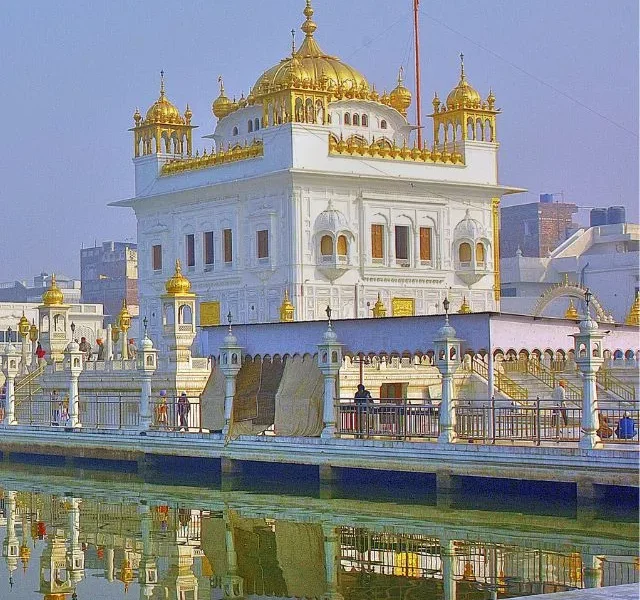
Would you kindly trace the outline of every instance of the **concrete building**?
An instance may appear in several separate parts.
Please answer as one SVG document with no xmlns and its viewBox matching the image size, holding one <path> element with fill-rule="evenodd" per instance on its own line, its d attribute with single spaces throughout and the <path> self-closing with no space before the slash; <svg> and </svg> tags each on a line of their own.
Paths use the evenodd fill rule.
<svg viewBox="0 0 640 600">
<path fill-rule="evenodd" d="M 577 225 L 573 223 L 573 215 L 578 212 L 578 207 L 574 203 L 553 202 L 553 194 L 541 194 L 539 202 L 518 205 L 501 208 L 500 245 L 500 258 L 515 257 L 519 249 L 524 257 L 547 257 L 559 244 L 563 242 Z"/>
<path fill-rule="evenodd" d="M 149 335 L 159 341 L 162 325 L 161 295 L 164 283 L 179 258 L 197 296 L 198 325 L 216 325 L 230 312 L 234 322 L 259 323 L 279 320 L 285 296 L 292 320 L 318 320 L 329 303 L 338 318 L 369 317 L 379 295 L 387 315 L 422 315 L 439 313 L 446 293 L 454 306 L 461 306 L 464 296 L 474 311 L 499 309 L 498 237 L 498 209 L 501 195 L 520 191 L 500 184 L 497 174 L 497 121 L 499 113 L 493 92 L 483 98 L 468 82 L 462 63 L 458 81 L 444 101 L 433 99 L 433 143 L 419 147 L 413 140 L 414 125 L 406 118 L 412 98 L 399 75 L 397 88 L 380 96 L 371 82 L 351 66 L 323 52 L 316 41 L 312 5 L 304 9 L 304 43 L 276 65 L 260 73 L 248 96 L 234 102 L 227 97 L 223 84 L 212 108 L 218 123 L 210 136 L 216 147 L 192 151 L 192 114 L 188 106 L 183 115 L 168 99 L 162 82 L 159 98 L 145 114 L 134 113 L 135 196 L 113 204 L 134 209 L 138 221 L 140 313 L 148 318 Z"/>
<path fill-rule="evenodd" d="M 29 285 L 26 280 L 0 283 L 0 302 L 37 303 L 41 300 L 43 293 L 50 287 L 52 274 L 43 272 L 33 278 L 33 284 Z M 81 300 L 81 281 L 67 276 L 56 274 L 57 285 L 63 291 L 66 302 L 78 304 Z"/>
<path fill-rule="evenodd" d="M 137 245 L 126 242 L 118 242 L 108 241 L 92 248 L 83 248 L 80 255 L 82 291 L 82 300 L 86 303 L 99 303 L 103 305 L 105 317 L 112 324 L 125 299 L 129 311 L 133 317 L 138 316 L 138 262 Z"/>
<path fill-rule="evenodd" d="M 521 252 L 510 258 L 502 258 L 501 263 L 502 289 L 502 308 L 504 312 L 517 314 L 561 316 L 569 309 L 569 296 L 581 303 L 585 288 L 589 288 L 602 309 L 600 316 L 611 317 L 619 324 L 628 320 L 631 307 L 640 288 L 640 225 L 628 223 L 619 223 L 579 229 L 546 257 L 528 257 Z M 581 308 L 574 302 L 576 309 Z"/>
</svg>

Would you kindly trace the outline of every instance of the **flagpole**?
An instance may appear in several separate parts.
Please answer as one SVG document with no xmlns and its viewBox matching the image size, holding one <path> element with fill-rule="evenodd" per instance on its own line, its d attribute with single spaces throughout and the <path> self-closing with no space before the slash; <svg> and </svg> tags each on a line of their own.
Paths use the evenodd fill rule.
<svg viewBox="0 0 640 600">
<path fill-rule="evenodd" d="M 415 73 L 416 95 L 417 146 L 420 149 L 422 149 L 422 136 L 421 113 L 421 98 L 419 50 L 419 25 L 418 20 L 419 4 L 419 0 L 414 0 L 414 36 L 415 58 Z"/>
</svg>

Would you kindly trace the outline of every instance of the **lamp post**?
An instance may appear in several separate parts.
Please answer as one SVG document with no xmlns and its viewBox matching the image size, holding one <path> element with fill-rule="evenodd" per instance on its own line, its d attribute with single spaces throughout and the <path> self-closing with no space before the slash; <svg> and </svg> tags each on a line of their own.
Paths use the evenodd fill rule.
<svg viewBox="0 0 640 600">
<path fill-rule="evenodd" d="M 75 332 L 76 326 L 74 322 L 72 321 L 70 325 L 71 333 L 71 341 L 75 341 Z"/>
<path fill-rule="evenodd" d="M 435 357 L 435 363 L 442 376 L 442 395 L 439 413 L 440 433 L 437 441 L 448 443 L 454 442 L 456 438 L 455 429 L 456 425 L 455 402 L 453 396 L 453 376 L 460 364 L 460 341 L 456 336 L 456 331 L 449 323 L 449 317 L 448 313 L 450 305 L 449 299 L 445 297 L 443 304 L 445 311 L 445 324 L 439 331 L 434 341 Z"/>
<path fill-rule="evenodd" d="M 118 327 L 122 333 L 121 344 L 122 359 L 125 360 L 128 358 L 128 348 L 127 343 L 128 341 L 127 334 L 131 324 L 131 315 L 128 310 L 127 306 L 126 299 L 123 299 L 122 307 L 118 317 Z"/>
<path fill-rule="evenodd" d="M 604 361 L 602 343 L 605 334 L 599 331 L 598 323 L 590 316 L 589 306 L 592 295 L 587 287 L 584 297 L 586 310 L 584 319 L 579 323 L 579 332 L 572 335 L 574 341 L 575 361 L 583 375 L 583 401 L 581 426 L 582 434 L 579 446 L 585 449 L 592 449 L 601 446 L 601 440 L 596 432 L 598 428 L 598 415 L 596 374 Z"/>
<path fill-rule="evenodd" d="M 79 377 L 83 369 L 82 351 L 80 351 L 78 343 L 72 340 L 68 345 L 65 351 L 65 358 L 66 368 L 69 374 L 69 415 L 70 425 L 73 429 L 83 427 L 80 421 L 79 406 L 79 394 L 78 383 Z"/>
<path fill-rule="evenodd" d="M 21 339 L 21 355 L 20 374 L 25 376 L 28 372 L 28 338 L 30 330 L 30 325 L 23 311 L 23 313 L 18 323 L 18 329 Z"/>
<path fill-rule="evenodd" d="M 336 432 L 336 411 L 335 407 L 336 389 L 336 383 L 342 362 L 342 344 L 339 343 L 337 335 L 332 327 L 331 318 L 332 311 L 329 305 L 325 311 L 328 317 L 328 325 L 327 329 L 323 335 L 323 339 L 321 343 L 317 345 L 318 349 L 318 368 L 322 372 L 324 380 L 323 405 L 323 429 L 321 435 L 324 438 L 331 438 L 335 436 Z"/>
<path fill-rule="evenodd" d="M 39 333 L 38 329 L 33 320 L 29 330 L 29 338 L 31 342 L 31 350 L 32 362 L 37 348 L 37 344 Z"/>
<path fill-rule="evenodd" d="M 143 322 L 144 326 L 144 336 L 140 343 L 137 355 L 137 368 L 141 375 L 142 382 L 140 400 L 140 421 L 139 425 L 141 432 L 149 429 L 152 419 L 150 407 L 151 391 L 151 378 L 157 367 L 157 350 L 154 349 L 152 341 L 147 337 L 147 321 L 146 316 Z"/>
<path fill-rule="evenodd" d="M 3 359 L 3 370 L 6 380 L 6 400 L 5 425 L 16 425 L 17 423 L 15 416 L 15 379 L 19 372 L 19 353 L 10 341 L 5 350 L 5 355 Z M 10 340 L 11 327 L 7 329 Z"/>
<path fill-rule="evenodd" d="M 227 318 L 229 326 L 227 335 L 224 339 L 220 351 L 220 368 L 225 378 L 224 426 L 222 432 L 224 436 L 228 436 L 232 417 L 233 399 L 235 394 L 237 373 L 241 370 L 242 360 L 242 348 L 232 331 L 232 313 L 229 311 Z"/>
</svg>

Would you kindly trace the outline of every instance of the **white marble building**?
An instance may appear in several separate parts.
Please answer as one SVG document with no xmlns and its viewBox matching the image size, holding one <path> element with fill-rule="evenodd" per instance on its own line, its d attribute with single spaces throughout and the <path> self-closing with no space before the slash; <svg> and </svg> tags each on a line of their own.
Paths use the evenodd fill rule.
<svg viewBox="0 0 640 600">
<path fill-rule="evenodd" d="M 134 116 L 135 196 L 112 204 L 135 209 L 138 225 L 140 314 L 148 317 L 150 336 L 160 340 L 161 320 L 160 296 L 178 258 L 198 297 L 197 318 L 200 325 L 224 323 L 230 311 L 234 322 L 257 323 L 279 320 L 285 290 L 294 306 L 294 320 L 320 320 L 329 304 L 338 318 L 364 318 L 370 315 L 379 294 L 387 315 L 422 315 L 442 312 L 441 303 L 447 293 L 456 311 L 465 298 L 473 311 L 499 310 L 498 208 L 501 195 L 521 191 L 498 183 L 496 120 L 499 113 L 492 91 L 484 100 L 468 83 L 462 62 L 459 81 L 444 101 L 432 100 L 433 142 L 418 148 L 407 112 L 412 97 L 399 75 L 397 88 L 380 96 L 374 85 L 354 68 L 321 50 L 314 36 L 313 8 L 306 2 L 303 43 L 280 62 L 259 76 L 248 97 L 230 101 L 220 80 L 220 94 L 211 107 L 218 120 L 211 137 L 216 147 L 197 152 L 192 149 L 191 109 L 181 114 L 167 98 L 162 80 L 160 96 L 143 117 L 137 110 Z"/>
</svg>

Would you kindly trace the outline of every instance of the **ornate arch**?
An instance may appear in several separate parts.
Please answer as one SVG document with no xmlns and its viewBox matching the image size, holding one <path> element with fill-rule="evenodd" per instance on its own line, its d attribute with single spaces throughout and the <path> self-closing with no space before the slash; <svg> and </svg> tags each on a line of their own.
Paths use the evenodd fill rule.
<svg viewBox="0 0 640 600">
<path fill-rule="evenodd" d="M 533 315 L 535 317 L 543 316 L 542 314 L 549 304 L 558 299 L 563 297 L 574 298 L 583 302 L 586 288 L 578 284 L 569 282 L 566 277 L 562 283 L 554 285 L 543 293 L 536 304 Z M 592 295 L 591 303 L 596 313 L 596 320 L 602 322 L 608 322 L 609 318 L 605 313 L 604 309 L 595 295 Z"/>
</svg>

